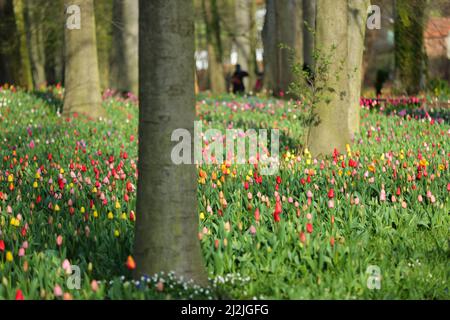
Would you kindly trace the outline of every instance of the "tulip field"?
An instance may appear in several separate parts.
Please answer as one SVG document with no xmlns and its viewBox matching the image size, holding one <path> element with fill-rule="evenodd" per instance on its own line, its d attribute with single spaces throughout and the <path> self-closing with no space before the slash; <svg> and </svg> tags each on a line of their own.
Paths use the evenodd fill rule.
<svg viewBox="0 0 450 320">
<path fill-rule="evenodd" d="M 134 98 L 115 98 L 107 91 L 103 98 L 108 117 L 95 123 L 80 116 L 65 118 L 60 115 L 63 91 L 60 87 L 50 87 L 41 92 L 29 93 L 11 87 L 0 88 L 0 299 L 300 299 L 449 299 L 450 173 L 450 129 L 447 110 L 421 110 L 421 99 L 392 99 L 385 108 L 370 100 L 361 100 L 361 134 L 344 150 L 337 150 L 324 159 L 313 159 L 307 149 L 298 148 L 306 132 L 299 121 L 306 111 L 301 102 L 259 97 L 197 96 L 196 114 L 206 128 L 280 129 L 280 169 L 275 175 L 261 175 L 258 166 L 229 164 L 203 165 L 198 168 L 198 235 L 210 281 L 210 287 L 200 288 L 172 274 L 151 275 L 135 282 L 130 276 L 135 264 L 132 251 L 134 225 L 140 221 L 136 206 L 138 131 L 138 108 Z"/>
</svg>

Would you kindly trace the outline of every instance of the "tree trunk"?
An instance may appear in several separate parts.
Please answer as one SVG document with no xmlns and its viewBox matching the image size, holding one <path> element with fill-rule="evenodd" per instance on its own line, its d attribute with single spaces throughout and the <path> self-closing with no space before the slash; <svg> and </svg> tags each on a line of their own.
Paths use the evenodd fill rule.
<svg viewBox="0 0 450 320">
<path fill-rule="evenodd" d="M 94 5 L 93 0 L 79 0 L 75 3 L 80 7 L 81 20 L 81 29 L 70 29 L 65 25 L 65 80 L 64 115 L 75 113 L 79 113 L 87 115 L 93 118 L 97 118 L 103 115 L 104 113 L 100 91 L 100 85 L 97 53 L 95 24 Z M 65 0 L 66 8 L 73 4 L 73 0 Z"/>
<path fill-rule="evenodd" d="M 255 61 L 252 57 L 255 53 L 252 49 L 252 44 L 253 45 L 251 36 L 252 30 L 252 25 L 254 18 L 252 20 L 252 6 L 255 1 L 253 0 L 235 0 L 235 15 L 236 19 L 235 28 L 235 42 L 238 58 L 236 63 L 241 65 L 242 70 L 249 72 L 249 77 L 243 79 L 246 90 L 251 91 L 252 89 L 251 84 L 253 84 L 255 72 L 253 62 Z"/>
<path fill-rule="evenodd" d="M 25 87 L 29 90 L 33 90 L 33 82 L 31 68 L 30 58 L 27 46 L 26 32 L 25 28 L 24 15 L 24 8 L 22 0 L 13 0 L 15 19 L 19 40 L 19 46 L 21 66 L 20 73 L 20 80 L 19 84 Z"/>
<path fill-rule="evenodd" d="M 395 55 L 396 77 L 396 83 L 400 90 L 409 95 L 414 95 L 419 93 L 424 75 L 426 59 L 423 34 L 424 32 L 425 17 L 426 1 L 420 0 L 396 0 L 396 11 L 394 27 L 395 31 Z"/>
<path fill-rule="evenodd" d="M 277 73 L 278 51 L 277 45 L 276 12 L 276 0 L 266 0 L 266 11 L 263 29 L 262 32 L 263 46 L 264 54 L 263 58 L 264 68 L 264 86 L 269 90 L 273 91 L 273 93 L 278 93 L 277 87 L 278 85 L 277 79 L 278 71 Z"/>
<path fill-rule="evenodd" d="M 314 36 L 316 21 L 315 22 L 316 16 L 316 0 L 303 0 L 303 17 L 304 25 L 303 29 L 304 59 L 304 64 L 310 68 L 310 70 L 314 70 L 314 59 L 313 55 L 314 51 Z"/>
<path fill-rule="evenodd" d="M 45 71 L 47 83 L 53 85 L 59 83 L 64 84 L 64 32 L 65 28 L 63 26 L 65 22 L 65 16 L 60 13 L 64 12 L 64 0 L 53 0 L 50 4 L 47 0 L 43 0 L 43 5 L 42 10 L 45 14 L 46 21 L 43 26 L 44 30 L 44 45 L 45 67 Z"/>
<path fill-rule="evenodd" d="M 108 1 L 94 1 L 94 7 L 96 26 L 96 37 L 97 47 L 98 65 L 101 91 L 110 87 L 110 65 L 112 46 L 112 30 L 113 24 L 110 22 L 113 21 L 113 4 L 111 0 Z"/>
<path fill-rule="evenodd" d="M 282 44 L 296 51 L 294 57 L 300 63 L 303 59 L 303 32 L 301 12 L 302 12 L 302 4 L 300 0 L 266 0 L 266 15 L 263 33 L 265 82 L 266 88 L 272 91 L 276 95 L 287 92 L 293 80 L 293 76 L 291 71 L 292 63 L 292 54 L 288 50 L 279 48 Z"/>
<path fill-rule="evenodd" d="M 45 65 L 45 53 L 43 33 L 43 28 L 42 24 L 43 20 L 42 1 L 30 0 L 26 0 L 25 5 L 25 15 L 27 42 L 31 66 L 33 82 L 35 88 L 39 88 L 41 86 L 46 84 Z"/>
<path fill-rule="evenodd" d="M 308 147 L 311 153 L 315 157 L 330 155 L 335 148 L 341 152 L 346 151 L 346 146 L 350 141 L 350 134 L 348 126 L 349 88 L 349 83 L 347 73 L 347 60 L 348 50 L 347 27 L 348 29 L 347 1 L 323 0 L 317 0 L 316 31 L 316 48 L 326 55 L 333 51 L 332 60 L 328 70 L 329 80 L 324 86 L 334 89 L 326 92 L 326 99 L 322 99 L 315 108 L 314 112 L 319 123 L 311 127 L 308 142 Z M 336 45 L 335 51 L 331 48 Z M 344 62 L 343 66 L 340 62 Z"/>
<path fill-rule="evenodd" d="M 354 138 L 355 134 L 359 133 L 360 127 L 360 103 L 362 80 L 362 69 L 364 49 L 367 13 L 367 9 L 370 4 L 370 0 L 348 0 L 348 56 L 349 88 L 349 97 L 350 101 L 349 110 L 349 128 L 351 137 Z"/>
<path fill-rule="evenodd" d="M 172 142 L 171 137 L 173 130 L 180 128 L 189 129 L 192 138 L 195 116 L 194 75 L 194 14 L 192 1 L 167 0 L 161 1 L 140 0 L 139 35 L 140 110 L 139 121 L 139 172 L 137 202 L 137 215 L 134 255 L 136 259 L 135 278 L 156 273 L 174 271 L 186 279 L 192 279 L 197 283 L 204 286 L 207 282 L 207 276 L 203 265 L 200 244 L 197 238 L 198 228 L 196 174 L 195 165 L 175 165 L 171 159 Z"/>
<path fill-rule="evenodd" d="M 115 0 L 113 11 L 113 41 L 111 63 L 111 86 L 116 89 L 123 92 L 131 92 L 137 95 L 139 86 L 138 85 L 138 36 L 139 0 Z"/>
<path fill-rule="evenodd" d="M 206 30 L 208 54 L 208 69 L 210 84 L 210 89 L 214 94 L 226 92 L 226 88 L 223 64 L 223 54 L 221 36 L 221 32 L 219 16 L 216 0 L 202 0 L 202 6 Z"/>
<path fill-rule="evenodd" d="M 16 58 L 19 56 L 18 51 L 18 43 L 16 33 L 14 12 L 12 0 L 0 0 L 0 44 L 1 42 L 0 51 L 0 85 L 7 83 L 11 84 L 16 82 L 16 71 L 20 66 L 20 61 Z"/>
</svg>

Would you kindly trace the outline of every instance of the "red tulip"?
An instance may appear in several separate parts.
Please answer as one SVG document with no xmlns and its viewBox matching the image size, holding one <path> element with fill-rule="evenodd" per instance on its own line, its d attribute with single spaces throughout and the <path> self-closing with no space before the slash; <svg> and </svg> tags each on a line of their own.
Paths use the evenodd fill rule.
<svg viewBox="0 0 450 320">
<path fill-rule="evenodd" d="M 306 228 L 306 229 L 308 233 L 312 233 L 313 231 L 313 225 L 311 223 L 307 223 Z"/>
<path fill-rule="evenodd" d="M 273 214 L 275 222 L 280 222 L 281 218 L 280 220 L 280 214 L 275 211 Z"/>
<path fill-rule="evenodd" d="M 0 240 L 0 251 L 3 252 L 4 252 L 5 248 L 5 245 L 4 240 Z"/>
<path fill-rule="evenodd" d="M 16 292 L 15 300 L 24 300 L 24 297 L 22 292 L 19 288 Z"/>
<path fill-rule="evenodd" d="M 333 199 L 334 197 L 334 189 L 330 189 L 328 193 L 328 197 L 329 199 Z"/>
<path fill-rule="evenodd" d="M 277 184 L 281 184 L 282 180 L 280 176 L 277 176 L 276 178 L 276 182 Z"/>
<path fill-rule="evenodd" d="M 282 206 L 280 201 L 277 201 L 276 204 L 275 209 L 275 213 L 280 214 L 282 211 Z"/>
<path fill-rule="evenodd" d="M 258 221 L 260 220 L 260 213 L 259 208 L 256 208 L 254 215 L 255 215 L 255 220 Z"/>
</svg>

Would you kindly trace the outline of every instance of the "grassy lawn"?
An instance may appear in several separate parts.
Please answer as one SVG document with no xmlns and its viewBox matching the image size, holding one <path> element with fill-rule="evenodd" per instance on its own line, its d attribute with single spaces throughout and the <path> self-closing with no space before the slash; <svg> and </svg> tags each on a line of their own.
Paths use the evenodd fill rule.
<svg viewBox="0 0 450 320">
<path fill-rule="evenodd" d="M 55 112 L 61 107 L 61 91 L 55 88 L 45 92 L 31 94 L 3 89 L 0 96 L 0 299 L 14 299 L 19 288 L 26 299 L 208 298 L 227 297 L 242 299 L 261 298 L 318 299 L 448 299 L 450 204 L 449 145 L 450 125 L 444 121 L 430 121 L 409 115 L 399 116 L 375 109 L 361 111 L 361 133 L 353 145 L 323 160 L 312 159 L 307 151 L 298 149 L 306 130 L 299 123 L 306 109 L 294 102 L 256 98 L 217 97 L 199 96 L 196 110 L 205 128 L 236 128 L 245 129 L 276 128 L 280 129 L 281 163 L 279 172 L 272 176 L 261 175 L 260 168 L 249 165 L 203 165 L 199 168 L 198 193 L 199 238 L 211 280 L 211 288 L 199 288 L 183 282 L 174 275 L 152 275 L 138 282 L 131 281 L 133 229 L 140 212 L 135 212 L 137 168 L 137 106 L 131 101 L 106 98 L 104 102 L 109 119 L 94 123 L 81 118 L 65 119 Z M 81 289 L 70 289 L 71 271 L 80 270 Z M 380 289 L 373 288 L 371 279 L 379 280 Z M 370 270 L 380 272 L 379 277 L 371 278 Z"/>
</svg>

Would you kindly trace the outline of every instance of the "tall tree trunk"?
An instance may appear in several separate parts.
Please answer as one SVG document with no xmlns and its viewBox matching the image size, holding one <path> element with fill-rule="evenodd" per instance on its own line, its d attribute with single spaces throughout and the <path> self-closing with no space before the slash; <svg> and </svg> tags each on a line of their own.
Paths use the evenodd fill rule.
<svg viewBox="0 0 450 320">
<path fill-rule="evenodd" d="M 255 47 L 255 36 L 251 34 L 254 30 L 254 20 L 255 0 L 235 0 L 235 15 L 236 19 L 235 28 L 235 43 L 238 55 L 237 64 L 241 65 L 242 70 L 249 72 L 249 77 L 244 79 L 244 84 L 247 90 L 251 90 L 255 80 L 255 67 L 254 62 L 256 58 Z"/>
<path fill-rule="evenodd" d="M 277 88 L 278 86 L 277 76 L 278 58 L 277 36 L 276 17 L 276 0 L 266 0 L 266 10 L 264 24 L 262 32 L 263 46 L 264 54 L 263 58 L 264 68 L 264 84 L 267 89 L 272 91 L 275 93 L 279 92 Z"/>
<path fill-rule="evenodd" d="M 301 12 L 302 12 L 302 2 L 299 0 L 266 0 L 266 14 L 263 35 L 265 84 L 267 89 L 271 90 L 276 95 L 287 92 L 293 80 L 293 76 L 291 71 L 292 63 L 292 54 L 288 50 L 280 48 L 280 45 L 285 45 L 294 50 L 295 50 L 295 57 L 300 63 L 303 59 L 303 32 Z"/>
<path fill-rule="evenodd" d="M 303 33 L 304 57 L 304 64 L 312 70 L 314 69 L 314 59 L 313 55 L 314 51 L 314 36 L 316 21 L 315 22 L 316 16 L 316 0 L 303 0 L 303 20 L 304 24 Z"/>
<path fill-rule="evenodd" d="M 65 25 L 65 89 L 64 106 L 63 111 L 65 115 L 76 113 L 84 114 L 94 118 L 101 117 L 104 113 L 100 91 L 100 85 L 97 53 L 94 4 L 93 0 L 77 0 L 76 4 L 80 7 L 81 29 L 70 29 Z M 74 4 L 73 0 L 65 0 L 66 8 Z"/>
<path fill-rule="evenodd" d="M 43 33 L 43 25 L 42 27 L 43 20 L 42 1 L 38 0 L 25 0 L 25 19 L 27 38 L 27 42 L 31 66 L 33 82 L 35 88 L 39 88 L 41 86 L 46 84 L 45 65 L 45 53 Z"/>
<path fill-rule="evenodd" d="M 196 169 L 194 165 L 175 165 L 171 159 L 172 146 L 171 137 L 173 130 L 180 128 L 189 128 L 192 137 L 195 117 L 194 72 L 194 13 L 192 0 L 174 0 L 156 1 L 140 0 L 139 35 L 140 110 L 139 121 L 139 172 L 137 202 L 137 217 L 134 253 L 136 260 L 135 278 L 145 274 L 150 275 L 162 271 L 166 272 L 173 271 L 187 279 L 192 279 L 200 285 L 207 284 L 207 276 L 203 265 L 199 242 L 196 236 L 198 232 L 198 223 L 196 189 Z"/>
<path fill-rule="evenodd" d="M 0 51 L 0 85 L 7 83 L 11 84 L 16 82 L 16 71 L 20 66 L 20 61 L 16 58 L 19 56 L 18 51 L 18 43 L 16 35 L 15 20 L 12 0 L 0 0 L 0 44 L 1 42 Z"/>
<path fill-rule="evenodd" d="M 258 32 L 256 16 L 257 10 L 257 5 L 256 0 L 250 0 L 249 18 L 250 22 L 250 29 L 249 33 L 250 41 L 250 50 L 251 54 L 250 58 L 249 77 L 249 85 L 248 90 L 254 90 L 255 86 L 258 76 L 260 73 L 259 67 L 257 59 Z"/>
<path fill-rule="evenodd" d="M 43 5 L 42 10 L 45 14 L 46 22 L 43 26 L 44 30 L 44 45 L 45 67 L 45 71 L 47 83 L 53 85 L 59 83 L 64 84 L 64 32 L 65 28 L 61 27 L 65 22 L 65 16 L 60 13 L 64 12 L 64 0 L 53 0 L 51 3 L 45 0 L 43 0 Z"/>
<path fill-rule="evenodd" d="M 31 68 L 30 58 L 27 45 L 26 32 L 25 28 L 24 15 L 24 8 L 22 0 L 13 0 L 16 26 L 18 34 L 19 40 L 20 45 L 19 46 L 21 66 L 20 77 L 20 82 L 19 84 L 25 87 L 29 90 L 33 90 L 33 82 Z"/>
<path fill-rule="evenodd" d="M 208 70 L 210 81 L 210 88 L 212 93 L 221 93 L 226 92 L 226 88 L 223 64 L 223 51 L 221 37 L 221 31 L 218 8 L 216 0 L 202 0 L 202 6 L 206 30 L 208 54 Z"/>
<path fill-rule="evenodd" d="M 110 87 L 110 63 L 112 47 L 112 25 L 111 21 L 113 20 L 113 3 L 111 0 L 107 1 L 98 1 L 94 1 L 94 7 L 96 26 L 96 37 L 97 47 L 98 65 L 100 81 L 100 88 L 103 90 Z"/>
<path fill-rule="evenodd" d="M 395 9 L 396 13 L 394 26 L 395 32 L 395 52 L 396 82 L 397 86 L 407 94 L 412 95 L 419 93 L 425 70 L 426 56 L 424 46 L 424 38 L 423 38 L 425 19 L 425 11 L 427 2 L 422 0 L 396 0 L 396 5 Z"/>
<path fill-rule="evenodd" d="M 370 0 L 348 0 L 348 60 L 347 60 L 349 71 L 349 97 L 350 101 L 349 110 L 349 119 L 348 117 L 350 134 L 352 138 L 360 131 L 360 103 L 362 80 L 362 69 L 364 49 L 367 12 L 368 7 L 370 4 Z"/>
<path fill-rule="evenodd" d="M 139 0 L 115 0 L 113 11 L 113 41 L 111 61 L 111 86 L 123 92 L 131 92 L 138 95 L 138 36 Z"/>
<path fill-rule="evenodd" d="M 347 29 L 348 27 L 347 0 L 338 1 L 332 0 L 317 0 L 316 31 L 316 46 L 324 55 L 333 52 L 332 60 L 328 70 L 329 80 L 325 87 L 334 89 L 326 92 L 326 99 L 322 99 L 315 108 L 314 112 L 319 123 L 311 126 L 308 142 L 308 147 L 311 153 L 314 157 L 330 155 L 335 148 L 341 152 L 345 151 L 346 146 L 350 141 L 350 134 L 348 124 L 349 92 L 349 87 L 347 63 L 348 48 Z M 335 46 L 335 51 L 331 48 Z M 344 61 L 344 66 L 340 63 Z"/>
</svg>

